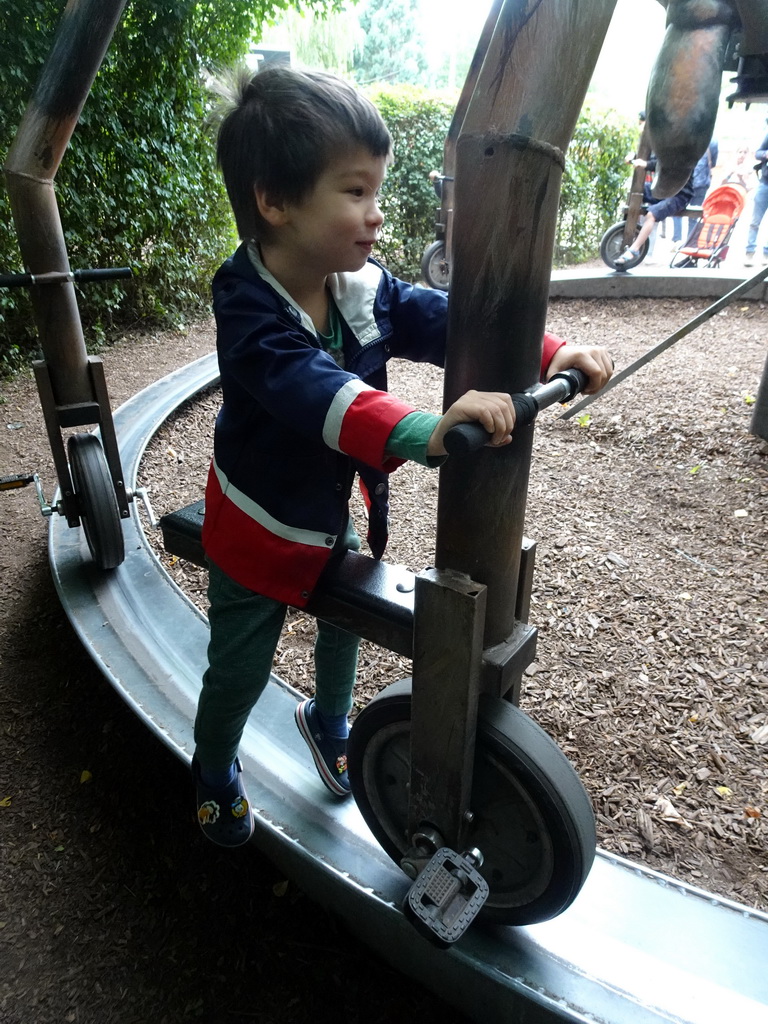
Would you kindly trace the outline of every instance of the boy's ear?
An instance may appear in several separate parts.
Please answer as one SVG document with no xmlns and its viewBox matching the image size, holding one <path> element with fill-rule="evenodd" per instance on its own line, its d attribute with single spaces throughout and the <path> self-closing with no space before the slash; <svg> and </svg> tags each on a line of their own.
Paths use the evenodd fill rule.
<svg viewBox="0 0 768 1024">
<path fill-rule="evenodd" d="M 277 227 L 282 226 L 286 221 L 287 217 L 284 202 L 270 194 L 263 188 L 255 184 L 253 187 L 255 197 L 259 213 L 266 223 L 273 227 Z"/>
</svg>

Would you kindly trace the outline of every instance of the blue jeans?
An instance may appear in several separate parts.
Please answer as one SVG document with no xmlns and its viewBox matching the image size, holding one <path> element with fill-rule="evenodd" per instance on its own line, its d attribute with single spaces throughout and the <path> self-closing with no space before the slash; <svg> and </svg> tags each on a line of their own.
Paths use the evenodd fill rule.
<svg viewBox="0 0 768 1024">
<path fill-rule="evenodd" d="M 747 255 L 753 255 L 756 249 L 758 232 L 763 218 L 768 208 L 768 183 L 761 181 L 754 195 L 752 215 L 746 247 L 746 251 Z M 763 247 L 764 256 L 768 257 L 768 240 L 765 240 Z"/>
</svg>

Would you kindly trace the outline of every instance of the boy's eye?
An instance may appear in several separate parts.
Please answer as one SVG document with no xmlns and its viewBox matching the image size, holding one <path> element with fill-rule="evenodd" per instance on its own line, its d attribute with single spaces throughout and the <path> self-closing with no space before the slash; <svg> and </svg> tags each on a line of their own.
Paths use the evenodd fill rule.
<svg viewBox="0 0 768 1024">
<path fill-rule="evenodd" d="M 362 197 L 364 195 L 366 190 L 361 186 L 357 186 L 349 189 L 350 194 L 352 194 L 358 197 Z"/>
</svg>

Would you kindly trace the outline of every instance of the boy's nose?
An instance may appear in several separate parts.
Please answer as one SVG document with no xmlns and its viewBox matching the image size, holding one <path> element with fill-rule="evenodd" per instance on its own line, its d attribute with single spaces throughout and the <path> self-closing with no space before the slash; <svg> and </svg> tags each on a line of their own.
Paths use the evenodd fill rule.
<svg viewBox="0 0 768 1024">
<path fill-rule="evenodd" d="M 373 225 L 382 225 L 384 218 L 384 216 L 377 202 L 373 202 L 369 208 L 367 218 L 367 222 Z"/>
</svg>

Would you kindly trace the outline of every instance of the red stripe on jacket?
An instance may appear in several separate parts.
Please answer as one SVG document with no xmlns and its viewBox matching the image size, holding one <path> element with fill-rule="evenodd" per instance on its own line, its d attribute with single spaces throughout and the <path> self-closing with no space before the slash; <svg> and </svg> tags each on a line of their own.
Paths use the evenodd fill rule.
<svg viewBox="0 0 768 1024">
<path fill-rule="evenodd" d="M 543 336 L 542 356 L 541 367 L 541 381 L 545 380 L 547 371 L 550 363 L 556 351 L 566 344 L 564 340 L 555 335 L 545 332 Z"/>
<path fill-rule="evenodd" d="M 407 415 L 417 410 L 388 393 L 375 390 L 366 390 L 359 393 L 344 414 L 339 435 L 339 446 L 342 451 L 367 465 L 390 472 L 397 468 L 404 460 L 384 457 L 386 443 L 395 426 Z"/>
<path fill-rule="evenodd" d="M 255 592 L 296 607 L 304 607 L 331 555 L 333 540 L 324 548 L 281 538 L 265 528 L 238 507 L 223 494 L 215 469 L 211 466 L 207 481 L 202 539 L 206 556 L 239 584 Z"/>
</svg>

